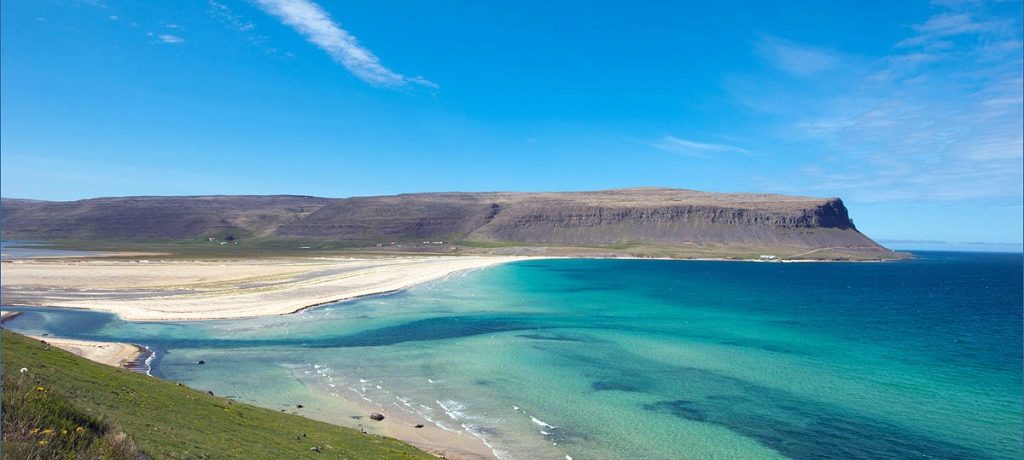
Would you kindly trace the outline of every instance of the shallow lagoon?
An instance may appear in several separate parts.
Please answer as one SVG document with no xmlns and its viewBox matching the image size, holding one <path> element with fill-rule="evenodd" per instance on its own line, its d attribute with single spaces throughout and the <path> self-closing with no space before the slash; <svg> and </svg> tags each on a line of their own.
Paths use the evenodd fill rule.
<svg viewBox="0 0 1024 460">
<path fill-rule="evenodd" d="M 462 273 L 396 294 L 325 306 L 293 315 L 242 320 L 180 323 L 130 323 L 99 313 L 31 309 L 9 325 L 16 330 L 89 339 L 140 343 L 157 350 L 152 374 L 268 407 L 285 409 L 301 401 L 314 416 L 356 426 L 349 400 L 379 403 L 443 427 L 485 438 L 498 454 L 518 458 L 704 458 L 708 457 L 869 458 L 1020 458 L 1022 454 L 1022 255 L 1015 254 L 920 253 L 916 260 L 891 263 L 828 263 L 812 264 L 615 260 L 536 260 Z"/>
</svg>

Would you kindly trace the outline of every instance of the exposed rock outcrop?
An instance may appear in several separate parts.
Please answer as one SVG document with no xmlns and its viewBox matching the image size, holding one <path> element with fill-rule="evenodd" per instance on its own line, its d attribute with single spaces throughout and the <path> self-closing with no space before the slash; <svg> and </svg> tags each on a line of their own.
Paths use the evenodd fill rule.
<svg viewBox="0 0 1024 460">
<path fill-rule="evenodd" d="M 2 227 L 6 239 L 151 241 L 173 239 L 201 239 L 317 242 L 361 246 L 395 242 L 473 241 L 565 246 L 603 246 L 629 244 L 666 245 L 704 244 L 741 245 L 750 247 L 843 248 L 884 251 L 881 247 L 856 230 L 841 199 L 762 194 L 725 194 L 673 189 L 646 188 L 585 192 L 545 193 L 436 193 L 338 199 L 297 196 L 232 196 L 107 198 L 64 202 L 4 199 L 2 205 Z"/>
</svg>

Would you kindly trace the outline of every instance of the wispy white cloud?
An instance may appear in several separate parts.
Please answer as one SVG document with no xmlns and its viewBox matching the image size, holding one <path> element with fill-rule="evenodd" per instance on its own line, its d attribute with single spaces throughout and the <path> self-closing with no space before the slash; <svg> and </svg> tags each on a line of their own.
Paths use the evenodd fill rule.
<svg viewBox="0 0 1024 460">
<path fill-rule="evenodd" d="M 760 179 L 761 187 L 782 192 L 839 195 L 862 203 L 895 200 L 924 201 L 982 200 L 1018 204 L 1024 200 L 1024 78 L 1020 18 L 1013 15 L 992 16 L 990 6 L 957 1 L 953 11 L 941 11 L 908 28 L 907 39 L 897 41 L 886 55 L 872 56 L 834 53 L 833 67 L 844 69 L 813 80 L 814 85 L 796 85 L 767 76 L 748 76 L 732 86 L 737 101 L 773 120 L 768 136 L 801 148 L 803 160 L 784 181 L 769 177 Z M 791 150 L 774 154 L 790 157 Z M 756 46 L 754 52 L 763 55 L 762 46 Z"/>
<path fill-rule="evenodd" d="M 223 21 L 239 32 L 248 32 L 255 29 L 255 24 L 247 20 L 241 15 L 236 13 L 226 4 L 213 0 L 209 0 L 210 10 L 213 16 Z"/>
<path fill-rule="evenodd" d="M 946 12 L 934 15 L 921 24 L 917 24 L 912 27 L 918 34 L 898 42 L 896 47 L 924 47 L 934 49 L 948 49 L 955 45 L 947 39 L 963 35 L 990 34 L 1012 27 L 1012 21 L 997 19 L 980 19 L 971 12 L 957 11 L 959 12 Z"/>
<path fill-rule="evenodd" d="M 788 73 L 799 76 L 808 76 L 834 69 L 841 61 L 841 56 L 836 52 L 821 48 L 817 48 L 770 36 L 763 36 L 755 45 L 756 52 L 764 59 L 773 65 Z"/>
<path fill-rule="evenodd" d="M 415 84 L 436 88 L 437 85 L 421 77 L 408 77 L 386 68 L 370 50 L 362 46 L 354 36 L 342 28 L 317 4 L 309 0 L 255 0 L 256 5 L 268 13 L 276 17 L 326 52 L 337 62 L 363 81 L 376 86 L 396 87 Z"/>
<path fill-rule="evenodd" d="M 290 57 L 293 55 L 288 52 L 283 53 L 277 48 L 270 45 L 270 37 L 258 31 L 255 23 L 248 19 L 243 15 L 230 8 L 227 4 L 219 2 L 215 0 L 209 0 L 209 13 L 216 19 L 239 33 L 251 44 L 261 49 L 268 54 L 281 57 Z"/>
<path fill-rule="evenodd" d="M 178 36 L 170 34 L 161 34 L 157 37 L 162 43 L 171 44 L 179 44 L 184 42 L 185 40 Z"/>
<path fill-rule="evenodd" d="M 712 155 L 717 154 L 749 154 L 750 152 L 743 148 L 726 144 L 708 143 L 684 139 L 670 135 L 667 135 L 657 141 L 653 142 L 647 142 L 646 144 L 656 149 L 670 153 L 683 155 L 696 158 L 708 158 Z"/>
</svg>

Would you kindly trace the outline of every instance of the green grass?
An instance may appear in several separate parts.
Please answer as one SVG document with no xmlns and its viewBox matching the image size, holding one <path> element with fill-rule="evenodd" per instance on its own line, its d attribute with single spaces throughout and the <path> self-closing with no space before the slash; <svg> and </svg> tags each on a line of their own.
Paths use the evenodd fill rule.
<svg viewBox="0 0 1024 460">
<path fill-rule="evenodd" d="M 501 241 L 468 240 L 450 241 L 459 248 L 456 252 L 438 251 L 430 245 L 420 246 L 415 243 L 401 243 L 403 247 L 391 246 L 377 247 L 368 245 L 319 242 L 308 243 L 255 239 L 241 239 L 238 244 L 231 243 L 223 245 L 202 240 L 191 240 L 150 242 L 136 241 L 74 241 L 64 240 L 47 242 L 49 248 L 118 252 L 146 252 L 161 253 L 150 257 L 156 259 L 180 259 L 255 258 L 332 256 L 373 258 L 377 257 L 486 254 L 498 252 L 571 257 L 621 256 L 657 258 L 715 258 L 756 259 L 763 254 L 772 254 L 784 259 L 809 251 L 804 247 L 774 246 L 712 243 L 701 244 L 693 243 L 667 244 L 626 242 L 604 245 L 578 245 L 536 244 Z M 794 258 L 798 260 L 869 260 L 906 258 L 908 254 L 877 251 L 823 249 Z M 136 256 L 115 257 L 105 259 L 138 259 Z M 309 246 L 309 249 L 297 249 L 301 246 Z"/>
<path fill-rule="evenodd" d="M 3 456 L 7 458 L 28 459 L 72 458 L 140 459 L 145 458 L 133 441 L 123 430 L 104 419 L 81 411 L 57 391 L 44 385 L 36 384 L 30 375 L 6 372 L 3 375 L 3 401 L 2 408 Z"/>
<path fill-rule="evenodd" d="M 399 441 L 300 417 L 227 400 L 169 382 L 126 370 L 94 363 L 36 340 L 3 330 L 3 458 L 112 458 L 195 459 L 218 458 L 257 459 L 340 458 L 349 459 L 430 459 L 435 458 Z"/>
</svg>

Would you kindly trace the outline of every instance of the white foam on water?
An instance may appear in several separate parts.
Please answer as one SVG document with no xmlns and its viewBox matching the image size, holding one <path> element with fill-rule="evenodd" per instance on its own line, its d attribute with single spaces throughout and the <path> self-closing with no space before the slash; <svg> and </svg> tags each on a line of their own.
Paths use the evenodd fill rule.
<svg viewBox="0 0 1024 460">
<path fill-rule="evenodd" d="M 530 416 L 532 422 L 540 426 L 552 429 L 557 429 L 557 427 L 549 424 L 541 420 L 536 418 L 537 417 Z"/>
<path fill-rule="evenodd" d="M 349 390 L 351 390 L 357 394 L 362 399 L 368 402 L 373 403 L 374 403 L 374 401 L 366 397 L 363 392 L 360 391 L 355 388 L 351 387 L 348 387 Z"/>
<path fill-rule="evenodd" d="M 454 400 L 450 400 L 443 402 L 436 400 L 435 401 L 450 418 L 454 420 L 461 420 L 467 416 L 462 412 L 465 408 L 462 404 Z"/>
<path fill-rule="evenodd" d="M 461 433 L 461 431 L 459 430 L 450 428 L 445 425 L 440 421 L 432 421 L 432 423 L 438 427 L 446 431 L 457 433 Z"/>
<path fill-rule="evenodd" d="M 481 440 L 499 460 L 512 460 L 513 458 L 506 450 L 499 449 L 490 442 L 483 434 L 476 425 L 460 424 L 465 431 Z"/>
<path fill-rule="evenodd" d="M 146 375 L 151 376 L 152 366 L 152 362 L 156 356 L 156 352 L 147 346 L 143 346 L 149 353 L 148 357 L 144 360 L 145 370 Z"/>
</svg>

